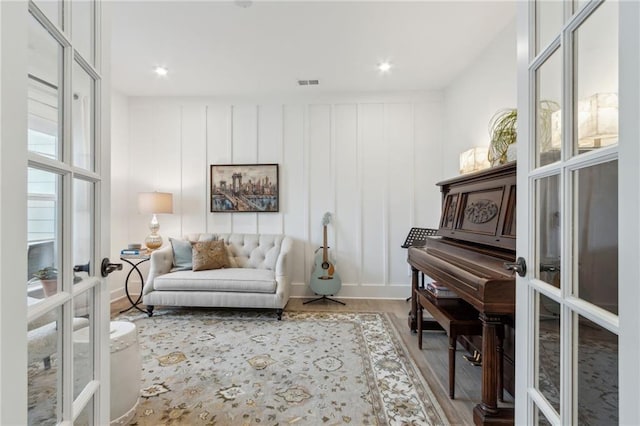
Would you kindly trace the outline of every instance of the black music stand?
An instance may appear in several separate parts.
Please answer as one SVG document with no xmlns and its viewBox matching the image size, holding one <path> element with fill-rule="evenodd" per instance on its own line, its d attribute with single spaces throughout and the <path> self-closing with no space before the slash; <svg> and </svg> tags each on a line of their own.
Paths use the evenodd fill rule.
<svg viewBox="0 0 640 426">
<path fill-rule="evenodd" d="M 410 230 L 404 242 L 401 247 L 404 248 L 408 248 L 414 246 L 423 246 L 426 242 L 426 238 L 429 236 L 433 236 L 437 235 L 437 229 L 429 228 L 420 228 L 414 227 L 410 229 Z M 421 287 L 424 288 L 424 273 L 422 273 L 421 278 Z M 406 299 L 408 302 L 411 298 L 411 296 Z"/>
<path fill-rule="evenodd" d="M 410 231 L 401 247 L 404 248 L 408 248 L 412 246 L 420 246 L 425 244 L 427 236 L 433 236 L 437 235 L 437 229 L 427 228 L 422 228 L 412 227 Z"/>
</svg>

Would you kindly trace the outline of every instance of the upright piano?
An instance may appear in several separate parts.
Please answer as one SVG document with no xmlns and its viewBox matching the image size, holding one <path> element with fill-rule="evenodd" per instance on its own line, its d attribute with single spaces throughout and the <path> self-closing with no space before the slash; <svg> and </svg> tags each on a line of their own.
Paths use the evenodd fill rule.
<svg viewBox="0 0 640 426">
<path fill-rule="evenodd" d="M 422 273 L 455 291 L 457 295 L 476 309 L 483 326 L 481 346 L 482 354 L 482 400 L 474 409 L 474 421 L 476 425 L 513 424 L 513 409 L 498 405 L 498 383 L 503 383 L 500 365 L 511 373 L 510 378 L 505 379 L 505 386 L 513 393 L 514 348 L 515 286 L 515 273 L 504 268 L 505 262 L 515 262 L 516 222 L 516 163 L 505 165 L 439 182 L 442 194 L 442 213 L 436 237 L 427 237 L 424 247 L 411 247 L 408 251 L 408 259 L 412 272 L 412 299 L 408 322 L 412 332 L 417 329 L 417 304 L 415 292 L 418 286 L 418 274 Z M 504 336 L 504 352 L 502 342 Z"/>
</svg>

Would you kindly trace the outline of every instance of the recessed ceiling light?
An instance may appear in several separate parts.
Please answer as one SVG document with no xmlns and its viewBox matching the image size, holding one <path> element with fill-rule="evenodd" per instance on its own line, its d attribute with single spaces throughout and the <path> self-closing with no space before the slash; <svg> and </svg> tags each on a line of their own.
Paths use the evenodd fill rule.
<svg viewBox="0 0 640 426">
<path fill-rule="evenodd" d="M 389 62 L 385 61 L 380 63 L 379 63 L 378 67 L 379 71 L 383 72 L 384 73 L 389 72 L 392 66 Z"/>
<path fill-rule="evenodd" d="M 243 8 L 248 8 L 252 6 L 253 2 L 252 0 L 235 0 L 234 2 L 236 6 Z"/>
<path fill-rule="evenodd" d="M 165 76 L 168 74 L 168 70 L 166 67 L 158 66 L 154 69 L 154 72 L 159 76 Z"/>
</svg>

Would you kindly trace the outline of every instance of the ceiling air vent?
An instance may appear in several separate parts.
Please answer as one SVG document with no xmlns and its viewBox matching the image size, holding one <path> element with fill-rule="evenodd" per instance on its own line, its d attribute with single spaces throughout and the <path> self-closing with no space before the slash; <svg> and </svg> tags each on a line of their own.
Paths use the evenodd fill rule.
<svg viewBox="0 0 640 426">
<path fill-rule="evenodd" d="M 317 85 L 319 84 L 319 80 L 298 80 L 298 84 L 301 86 L 313 85 Z"/>
</svg>

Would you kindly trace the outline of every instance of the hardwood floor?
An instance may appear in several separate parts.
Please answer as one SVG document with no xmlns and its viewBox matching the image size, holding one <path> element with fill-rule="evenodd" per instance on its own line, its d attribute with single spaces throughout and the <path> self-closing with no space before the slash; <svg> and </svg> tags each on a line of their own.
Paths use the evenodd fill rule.
<svg viewBox="0 0 640 426">
<path fill-rule="evenodd" d="M 419 351 L 417 343 L 417 335 L 410 332 L 407 323 L 408 312 L 410 308 L 409 303 L 401 300 L 363 299 L 341 299 L 347 306 L 327 301 L 321 301 L 303 305 L 306 299 L 292 298 L 284 311 L 313 311 L 350 312 L 383 312 L 388 314 L 400 337 L 403 341 L 416 365 L 430 386 L 452 424 L 459 425 L 473 425 L 473 407 L 481 400 L 481 367 L 474 366 L 464 359 L 465 349 L 459 345 L 456 357 L 456 398 L 452 401 L 448 396 L 448 338 L 444 332 L 430 331 L 424 331 L 423 340 L 423 349 Z M 112 317 L 117 316 L 120 311 L 130 306 L 128 300 L 121 299 L 112 303 L 111 308 Z M 505 399 L 510 396 L 505 391 Z"/>
</svg>

